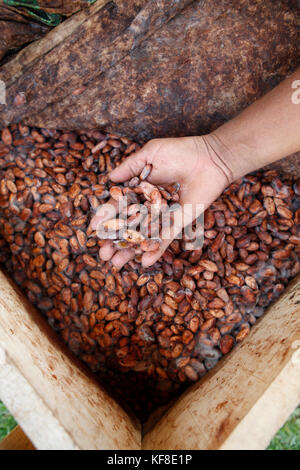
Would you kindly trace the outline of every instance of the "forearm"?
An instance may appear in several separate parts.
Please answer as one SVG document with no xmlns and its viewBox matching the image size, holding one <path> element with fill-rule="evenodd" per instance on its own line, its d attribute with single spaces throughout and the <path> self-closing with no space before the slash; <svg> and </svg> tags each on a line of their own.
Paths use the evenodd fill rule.
<svg viewBox="0 0 300 470">
<path fill-rule="evenodd" d="M 292 87 L 293 82 L 300 79 L 300 69 L 269 93 L 249 107 L 234 119 L 225 124 L 206 137 L 207 144 L 221 159 L 221 165 L 229 180 L 234 180 L 246 174 L 300 150 L 300 104 L 293 103 L 292 96 L 295 91 Z"/>
</svg>

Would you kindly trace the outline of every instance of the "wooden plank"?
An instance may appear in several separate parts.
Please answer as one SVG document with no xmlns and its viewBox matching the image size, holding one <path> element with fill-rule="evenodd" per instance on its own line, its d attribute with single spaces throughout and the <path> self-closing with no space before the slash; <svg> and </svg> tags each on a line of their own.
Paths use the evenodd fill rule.
<svg viewBox="0 0 300 470">
<path fill-rule="evenodd" d="M 58 341 L 57 337 L 37 311 L 31 306 L 4 274 L 0 271 L 0 342 L 2 350 L 1 385 L 0 396 L 5 395 L 4 401 L 33 443 L 38 448 L 47 448 L 49 435 L 56 436 L 51 439 L 51 448 L 108 449 L 138 449 L 141 445 L 141 435 L 139 423 L 122 409 L 109 394 L 104 391 L 94 379 L 70 354 Z M 39 406 L 40 427 L 29 416 Z M 13 380 L 18 380 L 14 388 L 11 388 Z M 46 442 L 43 442 L 43 435 L 46 435 Z M 10 396 L 10 403 L 6 403 Z M 27 410 L 22 414 L 22 409 Z"/>
<path fill-rule="evenodd" d="M 291 284 L 287 291 L 268 311 L 265 315 L 253 328 L 248 338 L 201 381 L 189 389 L 146 435 L 143 441 L 143 449 L 203 449 L 207 450 L 214 449 L 265 449 L 273 436 L 300 402 L 300 277 Z"/>
<path fill-rule="evenodd" d="M 20 426 L 16 426 L 12 432 L 4 439 L 0 442 L 0 450 L 36 450 L 32 443 L 31 442 L 22 430 Z"/>
<path fill-rule="evenodd" d="M 39 394 L 25 378 L 7 354 L 0 342 L 0 397 L 3 402 L 35 444 L 36 448 L 40 450 L 79 450 L 73 440 L 41 398 Z"/>
<path fill-rule="evenodd" d="M 263 449 L 300 401 L 300 280 L 298 279 L 253 329 L 249 337 L 213 371 L 181 397 L 152 430 L 147 433 L 143 442 L 143 449 Z M 22 297 L 4 275 L 0 273 L 0 396 L 16 418 L 37 448 L 73 449 L 82 448 L 138 449 L 140 445 L 140 427 L 89 377 L 85 375 L 80 365 L 76 365 L 56 342 L 56 337 L 40 316 Z"/>
</svg>

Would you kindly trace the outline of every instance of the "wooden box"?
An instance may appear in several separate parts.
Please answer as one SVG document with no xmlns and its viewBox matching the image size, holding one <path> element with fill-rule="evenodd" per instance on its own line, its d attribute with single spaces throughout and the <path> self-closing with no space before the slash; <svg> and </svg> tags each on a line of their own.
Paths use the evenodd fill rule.
<svg viewBox="0 0 300 470">
<path fill-rule="evenodd" d="M 37 449 L 74 449 L 123 450 L 127 449 L 174 450 L 217 449 L 265 449 L 271 439 L 300 401 L 300 277 L 294 281 L 283 295 L 252 329 L 250 335 L 198 383 L 193 386 L 166 410 L 154 414 L 143 429 L 134 417 L 128 414 L 96 383 L 91 375 L 65 349 L 41 316 L 27 301 L 10 280 L 0 271 L 0 397 L 15 417 L 24 431 Z"/>
</svg>

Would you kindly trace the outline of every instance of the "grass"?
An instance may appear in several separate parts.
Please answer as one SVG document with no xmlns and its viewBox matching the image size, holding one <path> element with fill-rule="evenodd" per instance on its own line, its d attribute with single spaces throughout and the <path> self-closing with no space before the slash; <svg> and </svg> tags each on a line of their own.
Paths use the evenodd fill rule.
<svg viewBox="0 0 300 470">
<path fill-rule="evenodd" d="M 289 419 L 273 438 L 267 450 L 300 450 L 300 405 L 294 412 Z M 17 424 L 13 417 L 10 414 L 1 401 L 0 402 L 0 442 Z"/>
<path fill-rule="evenodd" d="M 0 440 L 2 440 L 6 435 L 10 433 L 17 424 L 13 417 L 10 414 L 1 401 L 0 402 Z"/>
<path fill-rule="evenodd" d="M 294 412 L 289 419 L 285 424 L 278 432 L 272 440 L 267 450 L 300 450 L 300 405 Z"/>
</svg>

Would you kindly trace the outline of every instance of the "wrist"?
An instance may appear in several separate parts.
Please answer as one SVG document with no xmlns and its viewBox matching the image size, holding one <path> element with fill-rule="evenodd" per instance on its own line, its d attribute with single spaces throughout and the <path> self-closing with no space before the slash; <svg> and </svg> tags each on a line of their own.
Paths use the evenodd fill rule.
<svg viewBox="0 0 300 470">
<path fill-rule="evenodd" d="M 206 209 L 233 181 L 233 175 L 231 169 L 225 160 L 223 149 L 216 139 L 209 135 L 194 137 L 189 137 L 194 143 L 193 147 L 197 149 L 194 160 L 199 162 L 193 170 L 189 172 L 188 179 L 185 186 L 188 188 L 187 203 L 198 204 L 203 204 Z"/>
<path fill-rule="evenodd" d="M 202 137 L 205 144 L 207 153 L 212 165 L 214 166 L 223 177 L 225 185 L 226 186 L 230 185 L 236 178 L 233 162 L 234 158 L 229 148 L 215 133 L 211 133 L 203 136 Z"/>
<path fill-rule="evenodd" d="M 227 179 L 229 184 L 260 167 L 260 164 L 256 164 L 254 156 L 256 153 L 255 149 L 251 149 L 244 138 L 240 138 L 231 127 L 231 122 L 222 126 L 218 129 L 210 134 L 203 136 L 210 153 L 210 155 L 215 164 L 221 168 Z"/>
</svg>

